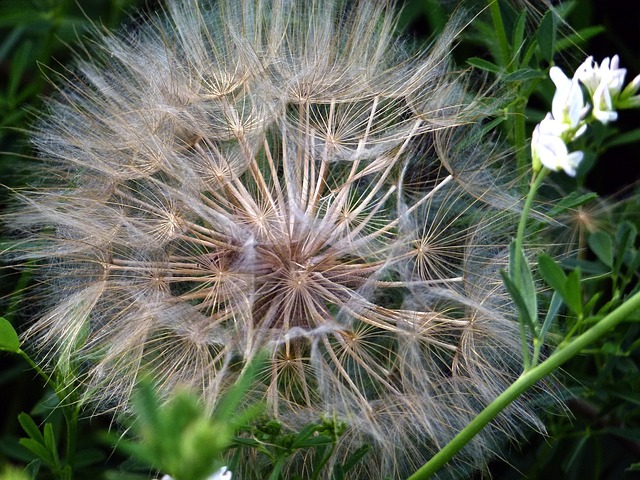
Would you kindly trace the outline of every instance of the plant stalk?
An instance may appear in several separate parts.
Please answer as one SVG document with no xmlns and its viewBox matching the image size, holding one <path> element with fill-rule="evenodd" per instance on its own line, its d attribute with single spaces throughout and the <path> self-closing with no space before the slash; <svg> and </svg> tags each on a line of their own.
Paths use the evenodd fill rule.
<svg viewBox="0 0 640 480">
<path fill-rule="evenodd" d="M 610 313 L 588 330 L 563 347 L 559 347 L 547 360 L 521 374 L 519 378 L 492 402 L 445 446 L 424 465 L 406 480 L 423 480 L 428 478 L 443 466 L 492 420 L 519 396 L 538 381 L 558 368 L 564 363 L 611 330 L 619 323 L 636 311 L 640 310 L 640 292 L 637 292 L 624 303 Z"/>
</svg>

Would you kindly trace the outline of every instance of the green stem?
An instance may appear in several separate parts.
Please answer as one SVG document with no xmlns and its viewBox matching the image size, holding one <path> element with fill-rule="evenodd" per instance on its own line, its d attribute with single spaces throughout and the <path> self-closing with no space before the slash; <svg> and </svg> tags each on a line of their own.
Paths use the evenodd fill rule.
<svg viewBox="0 0 640 480">
<path fill-rule="evenodd" d="M 63 407 L 63 411 L 65 419 L 66 425 L 66 465 L 70 467 L 70 471 L 73 472 L 75 458 L 77 434 L 77 428 L 79 413 L 79 408 L 75 405 L 71 405 L 67 407 Z"/>
<path fill-rule="evenodd" d="M 523 242 L 526 226 L 537 190 L 548 173 L 547 168 L 542 168 L 542 170 L 538 172 L 534 172 L 532 178 L 529 191 L 525 200 L 518 227 L 516 237 L 516 246 L 515 244 L 516 253 L 522 251 L 523 246 Z M 515 273 L 520 271 L 520 260 L 519 256 L 516 256 L 514 265 Z M 517 282 L 516 278 L 513 280 Z"/>
<path fill-rule="evenodd" d="M 541 171 L 533 173 L 529 191 L 525 200 L 516 235 L 514 252 L 515 256 L 513 260 L 514 271 L 508 273 L 510 277 L 519 290 L 522 286 L 520 283 L 521 259 L 524 259 L 523 247 L 524 237 L 526 226 L 536 193 L 543 180 L 549 171 L 544 167 Z M 530 368 L 529 348 L 527 340 L 527 326 L 524 319 L 520 318 L 519 323 L 524 365 L 525 372 Z"/>
<path fill-rule="evenodd" d="M 474 436 L 520 395 L 538 381 L 558 368 L 568 360 L 579 353 L 586 347 L 607 333 L 623 320 L 640 308 L 640 292 L 638 292 L 584 333 L 577 337 L 565 346 L 558 349 L 545 361 L 525 372 L 510 386 L 492 402 L 443 448 L 407 480 L 423 480 L 428 478 L 438 470 L 469 442 Z"/>
<path fill-rule="evenodd" d="M 19 355 L 28 363 L 30 367 L 34 369 L 38 375 L 40 375 L 44 380 L 46 384 L 55 387 L 55 383 L 54 383 L 52 378 L 33 361 L 26 352 L 21 349 L 19 349 L 15 352 Z M 56 394 L 58 393 L 56 389 Z"/>
<path fill-rule="evenodd" d="M 520 174 L 525 171 L 529 166 L 529 160 L 527 155 L 526 142 L 525 119 L 525 109 L 526 103 L 522 100 L 518 100 L 514 107 L 514 114 L 513 118 L 514 124 L 515 150 L 517 170 L 518 174 Z"/>
</svg>

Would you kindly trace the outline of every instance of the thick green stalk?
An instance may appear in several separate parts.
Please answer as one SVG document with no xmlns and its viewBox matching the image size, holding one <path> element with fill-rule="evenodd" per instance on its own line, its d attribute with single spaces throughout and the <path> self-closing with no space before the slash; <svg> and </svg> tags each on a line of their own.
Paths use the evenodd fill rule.
<svg viewBox="0 0 640 480">
<path fill-rule="evenodd" d="M 559 348 L 545 361 L 523 373 L 516 381 L 492 402 L 443 448 L 415 473 L 408 478 L 408 480 L 423 480 L 428 478 L 437 471 L 470 441 L 474 436 L 521 394 L 541 379 L 555 370 L 568 360 L 579 353 L 585 348 L 611 330 L 620 322 L 636 311 L 640 309 L 640 292 L 638 292 L 588 330 L 563 347 Z"/>
</svg>

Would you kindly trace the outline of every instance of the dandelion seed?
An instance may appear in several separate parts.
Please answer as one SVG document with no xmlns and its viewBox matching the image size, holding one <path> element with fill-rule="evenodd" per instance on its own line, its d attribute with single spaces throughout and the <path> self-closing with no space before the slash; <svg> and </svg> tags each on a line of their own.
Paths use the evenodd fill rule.
<svg viewBox="0 0 640 480">
<path fill-rule="evenodd" d="M 354 478 L 404 475 L 416 468 L 518 375 L 521 364 L 516 313 L 501 286 L 499 269 L 506 266 L 506 251 L 518 201 L 503 173 L 490 164 L 502 160 L 493 142 L 478 136 L 473 125 L 484 113 L 458 73 L 451 72 L 446 57 L 461 24 L 455 18 L 430 50 L 414 55 L 392 33 L 395 21 L 386 2 L 290 1 L 207 2 L 169 0 L 164 14 L 141 21 L 134 33 L 103 36 L 93 57 L 79 62 L 75 75 L 60 79 L 60 93 L 51 100 L 33 135 L 48 184 L 21 195 L 21 206 L 5 219 L 26 240 L 15 256 L 38 264 L 44 312 L 24 335 L 47 365 L 77 379 L 84 386 L 85 400 L 100 410 L 125 411 L 133 385 L 142 374 L 154 377 L 165 396 L 185 385 L 199 392 L 211 409 L 259 350 L 270 350 L 270 362 L 246 403 L 265 398 L 270 413 L 291 429 L 328 414 L 350 425 L 338 451 L 345 455 L 362 443 L 372 443 L 375 452 Z M 453 468 L 479 467 L 505 433 L 512 436 L 522 421 L 538 424 L 524 403 L 517 402 L 461 456 Z"/>
</svg>

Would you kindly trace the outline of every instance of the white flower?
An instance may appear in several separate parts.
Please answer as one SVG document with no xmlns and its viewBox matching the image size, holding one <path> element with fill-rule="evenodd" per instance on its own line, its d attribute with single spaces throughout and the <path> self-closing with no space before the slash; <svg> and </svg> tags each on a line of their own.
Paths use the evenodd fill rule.
<svg viewBox="0 0 640 480">
<path fill-rule="evenodd" d="M 597 89 L 602 85 L 604 85 L 612 98 L 616 98 L 622 89 L 627 69 L 619 68 L 619 59 L 618 55 L 614 55 L 610 60 L 608 56 L 599 64 L 593 61 L 593 56 L 588 57 L 576 71 L 576 76 L 585 86 L 591 95 L 594 96 Z"/>
<path fill-rule="evenodd" d="M 531 146 L 534 165 L 541 164 L 550 170 L 556 171 L 563 170 L 572 177 L 576 175 L 576 170 L 583 157 L 583 152 L 579 151 L 569 153 L 565 142 L 559 134 L 562 124 L 548 114 L 546 118 L 536 126 L 533 133 Z"/>
<path fill-rule="evenodd" d="M 585 86 L 591 95 L 594 104 L 593 117 L 606 124 L 617 119 L 616 109 L 640 107 L 640 95 L 635 95 L 640 88 L 640 75 L 636 77 L 626 88 L 622 89 L 627 69 L 619 68 L 619 57 L 615 54 L 611 59 L 605 58 L 599 65 L 589 56 L 578 69 L 575 74 Z"/>
<path fill-rule="evenodd" d="M 226 465 L 215 472 L 206 479 L 209 480 L 232 480 L 232 472 L 228 470 Z M 165 475 L 159 480 L 174 480 L 170 475 Z"/>
<path fill-rule="evenodd" d="M 586 125 L 579 126 L 589 109 L 589 106 L 585 104 L 582 91 L 576 77 L 569 79 L 559 67 L 555 66 L 550 69 L 549 75 L 557 88 L 552 101 L 552 110 L 553 118 L 566 126 L 563 132 L 567 131 L 569 136 L 568 140 L 575 138 L 582 134 L 585 131 Z"/>
<path fill-rule="evenodd" d="M 606 85 L 603 81 L 596 89 L 592 96 L 593 104 L 593 108 L 592 115 L 599 121 L 604 124 L 617 120 L 618 116 L 617 112 L 614 111 L 611 95 Z"/>
</svg>

